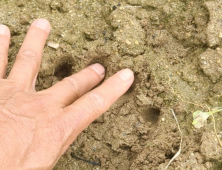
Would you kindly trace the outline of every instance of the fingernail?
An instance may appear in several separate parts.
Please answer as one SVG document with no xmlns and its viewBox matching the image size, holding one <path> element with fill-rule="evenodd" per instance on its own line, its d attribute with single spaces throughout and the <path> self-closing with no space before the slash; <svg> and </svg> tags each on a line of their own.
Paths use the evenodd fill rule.
<svg viewBox="0 0 222 170">
<path fill-rule="evenodd" d="M 122 70 L 118 73 L 120 77 L 123 81 L 127 82 L 132 79 L 133 79 L 134 75 L 134 73 L 129 69 L 125 69 L 123 70 Z"/>
<path fill-rule="evenodd" d="M 7 26 L 3 25 L 0 25 L 0 35 L 5 35 L 9 37 L 10 37 L 10 32 Z"/>
<path fill-rule="evenodd" d="M 32 24 L 32 26 L 33 26 L 37 27 L 46 31 L 50 31 L 50 23 L 45 19 L 39 19 L 35 20 Z"/>
<path fill-rule="evenodd" d="M 102 75 L 105 73 L 105 69 L 101 64 L 95 63 L 97 64 L 94 64 L 90 66 L 97 74 Z"/>
</svg>

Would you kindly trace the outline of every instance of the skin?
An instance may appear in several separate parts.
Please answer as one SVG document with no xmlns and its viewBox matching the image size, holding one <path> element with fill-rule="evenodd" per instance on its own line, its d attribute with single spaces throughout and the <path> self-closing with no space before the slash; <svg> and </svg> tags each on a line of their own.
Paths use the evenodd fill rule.
<svg viewBox="0 0 222 170">
<path fill-rule="evenodd" d="M 45 42 L 48 37 L 51 27 L 48 21 L 44 19 L 38 19 L 33 22 L 29 29 L 25 39 L 19 51 L 12 69 L 7 78 L 5 76 L 7 64 L 7 56 L 10 39 L 10 30 L 5 26 L 0 24 L 0 146 L 1 150 L 0 155 L 0 165 L 1 169 L 14 170 L 44 170 L 52 169 L 58 160 L 80 133 L 93 121 L 103 113 L 122 95 L 127 91 L 133 82 L 134 78 L 132 70 L 126 69 L 122 70 L 111 77 L 98 87 L 92 90 L 91 89 L 99 83 L 104 78 L 105 72 L 104 68 L 99 64 L 95 64 L 88 67 L 78 73 L 64 79 L 50 88 L 46 90 L 38 92 L 35 91 L 35 83 L 41 61 L 42 54 Z"/>
</svg>

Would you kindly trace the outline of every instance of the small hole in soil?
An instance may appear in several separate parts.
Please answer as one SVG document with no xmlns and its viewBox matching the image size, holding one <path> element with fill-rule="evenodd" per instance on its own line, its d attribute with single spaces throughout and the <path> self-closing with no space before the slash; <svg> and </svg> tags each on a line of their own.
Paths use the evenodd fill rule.
<svg viewBox="0 0 222 170">
<path fill-rule="evenodd" d="M 170 151 L 165 153 L 165 157 L 168 159 L 172 159 L 175 154 Z"/>
<path fill-rule="evenodd" d="M 155 108 L 149 108 L 144 112 L 145 114 L 145 120 L 151 122 L 153 123 L 151 124 L 155 124 L 158 123 L 159 118 L 160 114 L 160 110 Z"/>
<path fill-rule="evenodd" d="M 158 122 L 160 114 L 160 110 L 159 109 L 151 108 L 148 110 L 149 116 L 150 121 L 156 124 Z"/>
<path fill-rule="evenodd" d="M 61 80 L 66 77 L 70 76 L 72 73 L 72 64 L 67 63 L 63 63 L 61 64 L 56 67 L 54 75 L 60 80 Z"/>
<path fill-rule="evenodd" d="M 123 145 L 119 147 L 123 150 L 130 151 L 130 147 L 126 145 Z"/>
</svg>

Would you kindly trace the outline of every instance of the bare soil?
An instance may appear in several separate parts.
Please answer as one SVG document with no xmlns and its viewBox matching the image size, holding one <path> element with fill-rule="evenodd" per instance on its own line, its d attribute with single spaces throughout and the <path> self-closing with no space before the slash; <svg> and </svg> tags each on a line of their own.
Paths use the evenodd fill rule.
<svg viewBox="0 0 222 170">
<path fill-rule="evenodd" d="M 213 127 L 213 122 L 211 118 L 202 129 L 195 129 L 192 124 L 192 113 L 197 110 L 205 111 L 209 108 L 222 107 L 222 4 L 220 0 L 99 0 L 0 0 L 0 22 L 7 25 L 10 29 L 12 34 L 9 56 L 9 72 L 13 64 L 17 52 L 32 21 L 37 18 L 46 18 L 51 22 L 52 30 L 48 42 L 59 43 L 59 48 L 55 49 L 45 45 L 41 68 L 36 86 L 37 90 L 46 89 L 65 77 L 77 72 L 90 64 L 98 62 L 104 65 L 107 71 L 106 78 L 123 68 L 131 68 L 135 74 L 135 81 L 130 90 L 113 105 L 110 109 L 83 131 L 59 161 L 54 170 L 163 170 L 170 160 L 178 151 L 181 137 L 175 120 L 170 109 L 174 109 L 181 127 L 183 140 L 181 153 L 169 167 L 168 170 L 222 170 L 222 149 L 217 142 Z M 222 112 L 215 115 L 217 134 L 220 139 L 222 133 Z"/>
</svg>

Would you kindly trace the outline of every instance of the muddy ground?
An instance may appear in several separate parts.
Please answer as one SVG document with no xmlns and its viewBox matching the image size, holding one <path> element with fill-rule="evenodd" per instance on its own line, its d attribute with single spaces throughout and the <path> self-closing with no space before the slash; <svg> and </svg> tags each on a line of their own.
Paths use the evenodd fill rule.
<svg viewBox="0 0 222 170">
<path fill-rule="evenodd" d="M 0 0 L 0 22 L 7 25 L 12 33 L 11 45 L 9 55 L 9 71 L 14 61 L 15 57 L 30 24 L 34 19 L 42 17 L 47 19 L 51 22 L 52 30 L 48 41 L 60 44 L 59 49 L 54 49 L 46 45 L 36 87 L 39 90 L 46 89 L 65 77 L 77 72 L 90 64 L 98 62 L 104 65 L 107 71 L 106 78 L 123 68 L 131 68 L 135 73 L 135 81 L 130 90 L 103 115 L 85 130 L 71 146 L 53 170 L 163 170 L 170 160 L 178 152 L 181 137 L 175 120 L 171 112 L 173 108 L 181 128 L 183 140 L 181 153 L 169 167 L 170 170 L 213 170 L 222 169 L 222 149 L 219 145 L 213 128 L 213 122 L 211 117 L 203 128 L 199 129 L 194 128 L 192 124 L 192 113 L 197 110 L 205 111 L 209 108 L 222 107 L 222 2 L 218 0 L 98 0 Z M 222 136 L 222 113 L 216 113 L 215 118 L 218 138 Z M 88 162 L 78 159 L 88 160 Z"/>
</svg>

